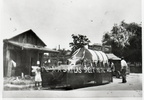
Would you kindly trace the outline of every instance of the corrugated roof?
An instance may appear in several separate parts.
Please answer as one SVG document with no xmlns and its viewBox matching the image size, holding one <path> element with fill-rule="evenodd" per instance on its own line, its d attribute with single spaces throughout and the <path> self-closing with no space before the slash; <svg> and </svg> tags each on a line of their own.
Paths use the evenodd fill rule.
<svg viewBox="0 0 144 100">
<path fill-rule="evenodd" d="M 48 52 L 57 52 L 58 54 L 58 51 L 49 49 L 50 48 L 40 47 L 39 46 L 26 43 L 21 43 L 13 41 L 6 41 L 9 43 L 16 46 L 20 47 L 24 49 L 30 49 L 43 51 Z"/>
</svg>

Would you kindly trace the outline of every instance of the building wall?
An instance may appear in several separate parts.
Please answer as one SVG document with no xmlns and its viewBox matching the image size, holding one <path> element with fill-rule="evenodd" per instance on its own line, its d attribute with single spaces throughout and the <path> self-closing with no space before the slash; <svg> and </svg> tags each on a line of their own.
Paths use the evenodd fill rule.
<svg viewBox="0 0 144 100">
<path fill-rule="evenodd" d="M 22 72 L 26 75 L 30 75 L 31 73 L 31 66 L 36 66 L 36 63 L 38 59 L 39 61 L 38 55 L 38 51 L 36 50 L 22 50 L 22 49 L 10 44 L 4 43 L 4 47 L 3 58 L 4 74 L 4 76 L 10 76 L 12 75 L 8 75 L 8 74 L 10 70 L 7 69 L 10 67 L 11 67 L 10 62 L 10 60 L 13 60 L 16 64 L 16 68 L 13 68 L 14 71 L 15 69 L 15 74 L 13 75 L 18 76 L 20 76 Z M 32 60 L 33 58 L 33 62 Z"/>
<path fill-rule="evenodd" d="M 32 44 L 34 46 L 38 47 L 42 47 L 46 46 L 44 42 L 31 30 L 29 30 L 25 32 L 14 37 L 10 39 L 7 39 L 2 42 L 4 42 L 3 47 L 3 58 L 4 76 L 7 76 L 8 71 L 8 67 L 9 69 L 11 65 L 9 64 L 11 59 L 15 61 L 13 62 L 16 62 L 16 68 L 13 69 L 16 71 L 15 75 L 17 76 L 21 75 L 22 71 L 25 75 L 31 75 L 31 66 L 35 66 L 37 65 L 37 61 L 41 61 L 42 63 L 43 55 L 44 51 L 38 50 L 34 50 L 29 48 L 29 49 L 22 48 L 22 47 L 18 45 L 16 46 L 12 44 L 9 44 L 8 40 L 9 41 L 14 41 L 18 43 Z"/>
<path fill-rule="evenodd" d="M 13 46 L 7 43 L 4 43 L 3 48 L 3 63 L 4 69 L 3 67 L 4 71 L 4 76 L 9 76 L 8 73 L 8 68 L 11 67 L 10 61 L 13 60 L 15 63 L 17 59 L 17 54 L 16 49 L 20 49 L 18 48 Z"/>
<path fill-rule="evenodd" d="M 36 35 L 33 31 L 29 30 L 31 31 L 27 31 L 22 34 L 19 35 L 10 39 L 8 40 L 10 40 L 21 43 L 27 43 L 35 45 L 42 47 L 46 46 L 45 45 Z"/>
<path fill-rule="evenodd" d="M 24 75 L 31 75 L 32 66 L 36 66 L 37 64 L 38 59 L 39 61 L 38 55 L 38 51 L 34 50 L 36 51 L 32 50 L 24 50 L 21 52 L 22 53 L 18 55 L 21 56 L 21 63 L 19 68 L 22 70 L 20 71 L 24 73 Z"/>
</svg>

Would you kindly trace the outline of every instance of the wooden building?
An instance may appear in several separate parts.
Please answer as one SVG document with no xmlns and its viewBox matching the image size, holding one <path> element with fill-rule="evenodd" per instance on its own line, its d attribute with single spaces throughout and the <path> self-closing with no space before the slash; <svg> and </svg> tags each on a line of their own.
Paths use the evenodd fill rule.
<svg viewBox="0 0 144 100">
<path fill-rule="evenodd" d="M 40 61 L 40 66 L 42 65 L 43 55 L 45 53 L 50 53 L 54 54 L 59 52 L 58 51 L 45 48 L 46 44 L 31 30 L 29 30 L 27 31 L 22 33 L 9 39 L 7 39 L 3 40 L 3 62 L 4 72 L 4 76 L 12 76 L 12 73 L 9 71 L 12 71 L 14 69 L 15 73 L 15 76 L 18 76 L 22 74 L 20 73 L 24 73 L 24 75 L 31 75 L 31 66 L 36 66 L 38 61 L 39 63 Z M 15 62 L 17 67 L 13 68 L 12 65 L 11 61 Z"/>
</svg>

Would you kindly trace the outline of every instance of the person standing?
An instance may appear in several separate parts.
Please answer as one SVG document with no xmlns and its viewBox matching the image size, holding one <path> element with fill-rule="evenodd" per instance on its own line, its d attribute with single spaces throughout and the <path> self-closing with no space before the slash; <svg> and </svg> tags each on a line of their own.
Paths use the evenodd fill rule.
<svg viewBox="0 0 144 100">
<path fill-rule="evenodd" d="M 11 76 L 15 77 L 15 74 L 16 62 L 13 61 L 15 60 L 10 59 L 9 63 L 8 64 L 8 69 L 7 76 L 9 77 L 13 77 Z"/>
<path fill-rule="evenodd" d="M 41 76 L 41 72 L 40 67 L 38 67 L 34 70 L 31 71 L 34 72 L 35 72 L 35 87 L 38 87 L 38 90 L 40 88 L 42 80 Z"/>
<path fill-rule="evenodd" d="M 127 82 L 126 77 L 126 71 L 127 67 L 128 67 L 126 62 L 122 56 L 121 61 L 121 71 L 122 79 L 122 83 L 126 83 Z"/>
<path fill-rule="evenodd" d="M 112 61 L 111 64 L 111 70 L 113 75 L 114 75 L 115 67 L 114 63 Z"/>
</svg>

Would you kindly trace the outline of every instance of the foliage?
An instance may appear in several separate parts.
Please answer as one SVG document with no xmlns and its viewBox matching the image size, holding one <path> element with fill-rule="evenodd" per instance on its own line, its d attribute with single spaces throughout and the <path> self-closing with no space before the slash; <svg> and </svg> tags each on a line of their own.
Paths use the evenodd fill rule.
<svg viewBox="0 0 144 100">
<path fill-rule="evenodd" d="M 76 35 L 72 34 L 73 42 L 69 43 L 70 47 L 72 48 L 72 52 L 73 52 L 78 49 L 84 47 L 84 46 L 89 44 L 90 42 L 90 40 L 86 37 L 88 36 L 80 35 L 81 34 Z"/>
<path fill-rule="evenodd" d="M 59 58 L 59 62 L 60 60 L 62 64 L 66 64 L 68 59 L 69 57 L 70 59 L 70 54 L 68 54 L 72 51 L 69 50 L 62 49 L 58 50 L 59 52 L 58 56 Z"/>
<path fill-rule="evenodd" d="M 129 23 L 129 24 L 124 22 L 123 20 L 120 25 L 115 24 L 112 28 L 111 32 L 106 32 L 103 36 L 103 41 L 102 39 L 103 44 L 111 45 L 112 49 L 112 52 L 116 55 L 120 57 L 123 56 L 128 60 L 131 61 L 137 61 L 141 62 L 142 60 L 142 37 L 141 39 L 142 35 L 142 29 L 141 25 L 139 25 L 135 23 Z"/>
</svg>

